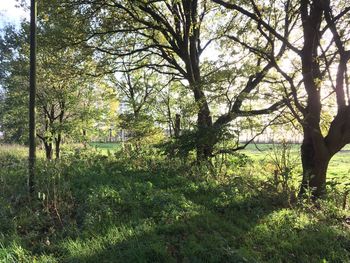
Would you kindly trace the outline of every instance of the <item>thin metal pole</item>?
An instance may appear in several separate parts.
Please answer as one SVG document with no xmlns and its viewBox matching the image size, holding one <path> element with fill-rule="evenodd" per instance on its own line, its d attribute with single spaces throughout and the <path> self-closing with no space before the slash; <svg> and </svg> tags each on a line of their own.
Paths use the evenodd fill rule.
<svg viewBox="0 0 350 263">
<path fill-rule="evenodd" d="M 31 0 L 31 7 L 30 30 L 30 70 L 29 105 L 29 166 L 28 187 L 30 196 L 33 197 L 35 189 L 35 185 L 34 181 L 35 175 L 36 151 L 36 132 L 35 113 L 35 109 L 36 101 L 35 103 L 36 91 L 36 32 L 37 10 L 37 5 L 36 0 Z"/>
</svg>

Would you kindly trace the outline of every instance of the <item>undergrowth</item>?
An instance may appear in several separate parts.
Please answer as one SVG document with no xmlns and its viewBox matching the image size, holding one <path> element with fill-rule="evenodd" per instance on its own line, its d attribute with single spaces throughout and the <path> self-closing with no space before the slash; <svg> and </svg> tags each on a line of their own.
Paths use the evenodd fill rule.
<svg viewBox="0 0 350 263">
<path fill-rule="evenodd" d="M 345 209 L 333 197 L 336 190 L 332 188 L 330 197 L 318 203 L 298 202 L 290 198 L 294 181 L 286 182 L 286 177 L 281 181 L 282 187 L 276 181 L 273 163 L 254 162 L 245 156 L 238 155 L 199 166 L 177 159 L 166 159 L 152 150 L 140 154 L 126 153 L 120 150 L 103 156 L 98 151 L 80 149 L 63 155 L 61 160 L 48 162 L 39 158 L 37 165 L 36 199 L 29 203 L 26 188 L 27 160 L 22 150 L 0 151 L 0 262 L 299 262 L 350 262 L 349 210 Z"/>
</svg>

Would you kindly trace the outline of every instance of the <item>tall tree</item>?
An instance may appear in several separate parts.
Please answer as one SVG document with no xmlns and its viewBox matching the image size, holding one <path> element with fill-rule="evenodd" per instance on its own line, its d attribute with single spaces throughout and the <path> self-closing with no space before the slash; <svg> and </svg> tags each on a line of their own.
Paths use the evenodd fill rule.
<svg viewBox="0 0 350 263">
<path fill-rule="evenodd" d="M 203 0 L 173 1 L 169 0 L 151 1 L 112 1 L 108 2 L 94 1 L 87 2 L 76 0 L 73 5 L 86 19 L 90 19 L 90 31 L 84 42 L 86 46 L 94 49 L 99 52 L 107 55 L 109 61 L 113 61 L 111 70 L 118 71 L 119 67 L 118 59 L 133 54 L 138 54 L 139 60 L 135 67 L 148 67 L 165 74 L 170 74 L 185 83 L 195 102 L 196 107 L 198 139 L 196 143 L 198 160 L 206 159 L 212 155 L 214 146 L 219 139 L 213 130 L 220 130 L 238 116 L 266 114 L 281 107 L 281 102 L 273 101 L 268 107 L 257 110 L 252 109 L 248 110 L 242 109 L 247 93 L 254 91 L 271 67 L 270 66 L 252 74 L 246 81 L 248 86 L 236 97 L 237 103 L 226 113 L 214 120 L 207 94 L 206 76 L 210 73 L 205 71 L 203 55 L 211 44 L 222 37 L 222 32 L 218 33 L 216 29 L 220 26 L 220 20 L 216 18 L 215 10 L 211 2 Z"/>
<path fill-rule="evenodd" d="M 251 1 L 245 5 L 240 5 L 220 0 L 212 0 L 226 8 L 239 12 L 257 24 L 262 29 L 260 34 L 268 36 L 272 39 L 277 39 L 288 48 L 289 57 L 274 62 L 274 67 L 284 79 L 283 87 L 291 92 L 293 100 L 287 105 L 302 127 L 304 136 L 301 148 L 301 152 L 303 171 L 303 177 L 300 195 L 303 195 L 309 189 L 314 197 L 323 196 L 326 190 L 326 177 L 328 165 L 332 157 L 348 143 L 350 143 L 350 120 L 349 81 L 347 67 L 350 57 L 350 50 L 346 49 L 349 44 L 349 24 L 350 8 L 345 1 L 302 0 L 298 1 L 291 0 L 287 1 L 294 9 L 285 11 L 287 16 L 295 18 L 296 27 L 290 32 L 289 37 L 285 37 L 278 28 L 273 27 L 264 15 L 263 8 L 254 1 Z M 277 1 L 266 1 L 266 6 L 276 6 Z M 326 106 L 326 102 L 334 105 L 333 109 Z M 281 65 L 287 61 L 288 67 Z M 279 6 L 283 6 L 283 2 L 279 2 Z"/>
<path fill-rule="evenodd" d="M 22 34 L 18 34 L 13 26 L 9 26 L 4 29 L 0 38 L 0 69 L 1 73 L 0 84 L 2 89 L 2 93 L 0 109 L 0 122 L 1 130 L 3 133 L 3 141 L 10 143 L 24 143 L 28 144 L 28 136 L 29 132 L 28 127 L 28 120 L 29 80 L 28 45 L 24 46 L 20 44 L 27 41 L 27 38 L 22 37 L 28 32 Z M 15 77 L 12 76 L 12 72 L 17 72 Z"/>
<path fill-rule="evenodd" d="M 40 20 L 38 28 L 38 40 L 40 44 L 37 54 L 38 82 L 36 96 L 36 104 L 37 108 L 36 117 L 36 135 L 41 141 L 44 146 L 47 159 L 52 159 L 54 153 L 59 159 L 62 140 L 68 138 L 77 140 L 81 137 L 79 133 L 81 129 L 87 130 L 93 126 L 95 121 L 100 120 L 102 115 L 110 109 L 105 105 L 116 97 L 112 90 L 108 90 L 107 82 L 102 78 L 93 77 L 96 66 L 91 55 L 80 51 L 78 47 L 61 47 L 57 45 L 57 41 L 60 36 L 56 35 L 57 29 L 53 25 L 53 21 L 48 20 L 44 21 Z M 28 23 L 23 22 L 19 30 L 12 27 L 5 28 L 4 35 L 0 40 L 1 54 L 1 68 L 4 75 L 0 82 L 4 90 L 1 106 L 0 124 L 6 140 L 10 142 L 23 143 L 28 143 L 28 137 L 26 133 L 28 129 L 27 117 L 28 107 L 23 106 L 28 97 L 28 91 L 24 88 L 28 87 L 29 54 L 28 37 Z"/>
<path fill-rule="evenodd" d="M 152 115 L 152 108 L 155 106 L 156 98 L 164 87 L 168 85 L 169 81 L 161 82 L 162 77 L 159 73 L 152 69 L 144 68 L 130 70 L 130 62 L 136 59 L 136 55 L 127 57 L 121 66 L 122 72 L 116 74 L 112 74 L 109 78 L 114 85 L 119 96 L 120 102 L 125 106 L 122 113 L 120 111 L 120 127 L 128 132 L 128 140 L 134 144 L 139 151 L 141 149 L 141 145 L 148 142 L 152 142 L 152 138 L 159 137 L 159 129 L 155 128 L 155 119 Z"/>
</svg>

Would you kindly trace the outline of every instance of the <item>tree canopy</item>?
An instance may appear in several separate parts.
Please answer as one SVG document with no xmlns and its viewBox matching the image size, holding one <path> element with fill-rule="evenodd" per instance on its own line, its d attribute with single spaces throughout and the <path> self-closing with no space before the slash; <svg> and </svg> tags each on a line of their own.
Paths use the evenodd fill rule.
<svg viewBox="0 0 350 263">
<path fill-rule="evenodd" d="M 350 58 L 349 43 L 349 8 L 346 1 L 274 0 L 260 2 L 256 1 L 193 0 L 183 1 L 164 0 L 150 1 L 94 1 L 75 0 L 71 1 L 39 1 L 38 98 L 38 120 L 37 133 L 47 151 L 47 158 L 51 158 L 54 144 L 57 158 L 63 137 L 70 137 L 74 141 L 81 141 L 88 131 L 99 127 L 115 136 L 123 129 L 130 138 L 144 138 L 162 130 L 164 135 L 169 135 L 170 149 L 185 147 L 187 152 L 195 151 L 198 164 L 222 153 L 231 153 L 243 148 L 257 136 L 265 132 L 268 126 L 287 123 L 303 136 L 301 151 L 303 170 L 301 194 L 309 187 L 314 188 L 314 196 L 321 196 L 325 190 L 327 167 L 331 158 L 350 142 L 349 81 L 347 66 Z M 19 30 L 9 27 L 4 32 L 0 42 L 1 54 L 2 93 L 1 98 L 1 125 L 6 141 L 26 142 L 26 92 L 28 64 L 28 25 L 25 21 Z M 242 145 L 239 135 L 248 129 L 250 136 Z M 116 107 L 118 103 L 127 107 L 120 115 Z M 221 144 L 223 140 L 231 142 L 223 148 Z"/>
</svg>

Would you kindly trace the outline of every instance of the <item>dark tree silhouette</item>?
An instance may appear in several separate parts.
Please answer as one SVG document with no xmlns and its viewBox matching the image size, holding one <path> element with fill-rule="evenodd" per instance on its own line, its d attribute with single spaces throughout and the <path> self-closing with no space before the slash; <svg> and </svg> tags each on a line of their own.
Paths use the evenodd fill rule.
<svg viewBox="0 0 350 263">
<path fill-rule="evenodd" d="M 302 185 L 300 191 L 300 197 L 309 189 L 315 198 L 325 195 L 326 189 L 326 176 L 329 163 L 332 157 L 350 142 L 350 101 L 347 70 L 347 65 L 350 58 L 350 50 L 345 49 L 349 42 L 349 32 L 345 29 L 349 27 L 349 21 L 343 18 L 349 17 L 350 8 L 345 1 L 303 0 L 297 1 L 289 0 L 284 3 L 294 6 L 294 12 L 289 12 L 288 16 L 294 16 L 297 30 L 301 33 L 301 41 L 297 41 L 281 34 L 265 20 L 257 4 L 252 0 L 245 6 L 241 6 L 220 0 L 212 0 L 228 9 L 235 10 L 248 17 L 264 30 L 261 32 L 270 38 L 280 40 L 292 52 L 298 57 L 301 65 L 301 76 L 298 80 L 294 74 L 286 73 L 275 60 L 274 67 L 284 78 L 289 87 L 293 100 L 287 103 L 291 111 L 302 127 L 303 133 L 303 140 L 301 148 L 301 155 L 303 171 Z M 335 95 L 336 106 L 337 110 L 325 131 L 322 121 L 322 106 L 323 99 L 321 91 L 325 90 L 327 85 L 326 81 L 330 82 L 333 89 L 327 97 Z M 300 96 L 299 87 L 303 84 L 306 100 Z M 337 72 L 334 80 L 331 67 L 336 68 Z M 330 33 L 332 38 L 327 37 L 325 33 Z M 294 32 L 297 37 L 299 32 Z"/>
</svg>

